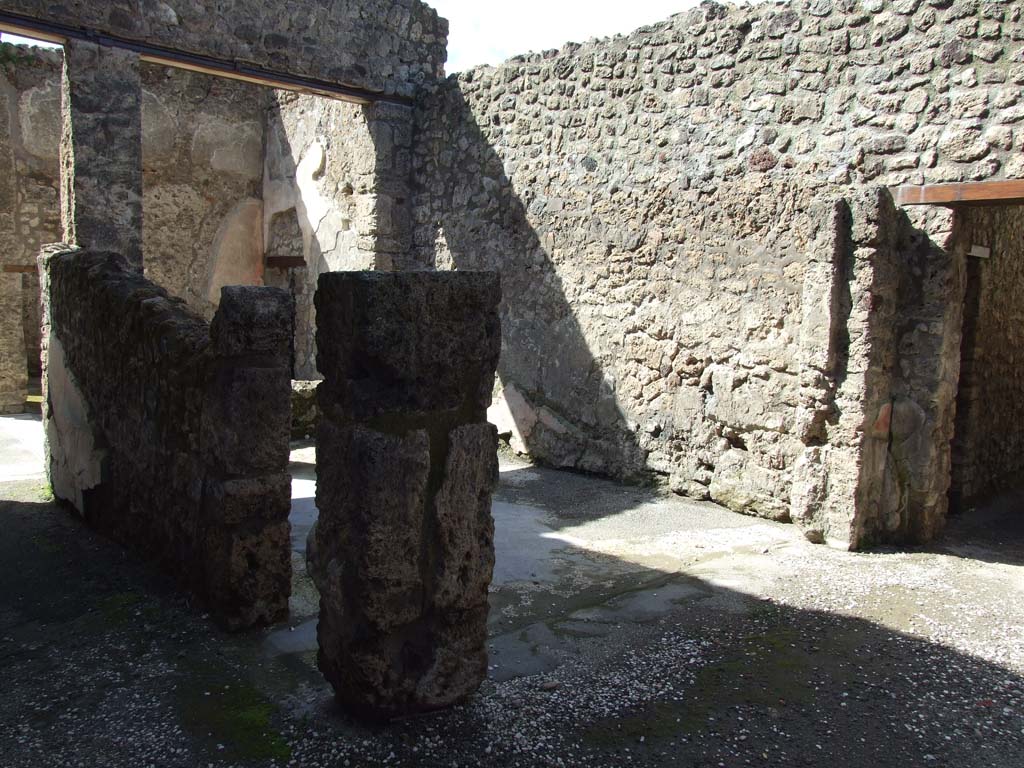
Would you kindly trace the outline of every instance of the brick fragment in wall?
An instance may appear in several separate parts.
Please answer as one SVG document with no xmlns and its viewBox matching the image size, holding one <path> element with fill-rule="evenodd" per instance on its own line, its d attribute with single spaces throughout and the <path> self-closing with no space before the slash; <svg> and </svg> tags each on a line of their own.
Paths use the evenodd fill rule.
<svg viewBox="0 0 1024 768">
<path fill-rule="evenodd" d="M 463 272 L 361 273 L 322 274 L 317 295 L 319 363 L 325 377 L 316 389 L 322 414 L 317 437 L 317 522 L 309 536 L 306 559 L 321 596 L 318 664 L 344 706 L 361 717 L 387 718 L 449 706 L 473 692 L 486 675 L 487 594 L 494 563 L 491 495 L 497 481 L 497 437 L 495 427 L 484 420 L 498 358 L 500 334 L 498 324 L 499 282 L 494 273 Z"/>
<path fill-rule="evenodd" d="M 165 569 L 206 603 L 215 619 L 231 630 L 276 621 L 286 616 L 291 574 L 289 529 L 290 489 L 288 462 L 292 303 L 287 293 L 273 288 L 226 287 L 212 326 L 188 310 L 183 302 L 138 274 L 123 257 L 110 253 L 54 248 L 44 253 L 44 420 L 47 437 L 47 469 L 56 496 L 71 502 L 88 522 Z"/>
</svg>

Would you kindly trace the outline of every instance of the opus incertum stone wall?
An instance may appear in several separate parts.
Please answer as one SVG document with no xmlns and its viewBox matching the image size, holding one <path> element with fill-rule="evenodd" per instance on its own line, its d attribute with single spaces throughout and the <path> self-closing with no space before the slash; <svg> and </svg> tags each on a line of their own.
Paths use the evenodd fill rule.
<svg viewBox="0 0 1024 768">
<path fill-rule="evenodd" d="M 901 308 L 888 329 L 874 328 L 901 356 L 865 351 L 892 368 L 869 372 L 887 384 L 874 393 L 847 393 L 861 407 L 890 404 L 897 428 L 910 430 L 896 457 L 883 450 L 869 473 L 851 455 L 836 461 L 832 480 L 852 489 L 860 477 L 891 478 L 885 504 L 835 510 L 833 534 L 813 528 L 808 533 L 843 546 L 933 534 L 945 514 L 962 295 L 962 262 L 948 250 L 954 221 L 947 210 L 899 214 L 864 191 L 872 186 L 1024 177 L 1024 23 L 1020 3 L 959 0 L 798 0 L 738 8 L 709 3 L 632 34 L 526 56 L 459 74 L 421 101 L 415 150 L 414 248 L 403 268 L 498 269 L 503 281 L 501 390 L 490 416 L 516 449 L 548 463 L 623 477 L 654 476 L 680 492 L 774 519 L 803 519 L 804 480 L 797 468 L 832 439 L 802 424 L 808 361 L 829 349 L 812 348 L 819 311 L 849 312 L 849 295 L 888 294 Z M 804 307 L 837 248 L 841 253 L 837 300 L 826 308 Z M 882 220 L 849 220 L 833 239 L 822 233 L 818 204 L 843 205 L 855 216 L 881 211 Z M 824 327 L 836 328 L 839 366 L 860 351 L 861 336 L 843 330 L 847 317 L 825 315 Z M 865 424 L 887 434 L 888 420 L 863 410 L 846 442 L 860 444 Z M 830 413 L 818 425 L 835 427 L 836 392 L 821 392 Z M 889 520 L 877 527 L 860 516 Z"/>
<path fill-rule="evenodd" d="M 33 19 L 89 29 L 128 40 L 261 67 L 275 72 L 405 96 L 413 96 L 418 86 L 441 75 L 446 51 L 447 23 L 431 8 L 418 0 L 336 0 L 278 3 L 261 0 L 221 0 L 217 3 L 181 2 L 152 3 L 139 0 L 105 0 L 101 2 L 53 2 L 49 0 L 9 0 L 4 6 L 7 11 Z"/>
<path fill-rule="evenodd" d="M 72 503 L 88 522 L 167 569 L 205 601 L 216 618 L 229 629 L 276 621 L 287 615 L 291 573 L 289 532 L 290 484 L 288 465 L 291 337 L 294 308 L 289 295 L 275 288 L 226 287 L 211 325 L 186 309 L 183 302 L 144 278 L 119 254 L 53 248 L 42 254 L 46 358 L 44 414 L 50 479 L 55 495 Z"/>
<path fill-rule="evenodd" d="M 310 570 L 321 594 L 318 664 L 345 706 L 361 716 L 386 717 L 433 709 L 453 703 L 475 690 L 486 675 L 487 593 L 494 561 L 491 492 L 497 480 L 497 434 L 486 418 L 500 346 L 498 277 L 492 273 L 362 273 L 321 274 L 316 295 L 319 368 L 325 377 L 317 389 L 322 414 L 317 439 L 317 523 L 308 540 Z"/>
</svg>

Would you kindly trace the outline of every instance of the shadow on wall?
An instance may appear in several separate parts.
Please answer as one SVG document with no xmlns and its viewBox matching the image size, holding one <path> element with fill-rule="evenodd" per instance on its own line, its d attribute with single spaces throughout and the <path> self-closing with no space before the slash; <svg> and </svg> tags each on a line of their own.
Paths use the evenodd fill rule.
<svg viewBox="0 0 1024 768">
<path fill-rule="evenodd" d="M 267 268 L 266 284 L 289 289 L 296 299 L 295 379 L 320 379 L 316 366 L 314 296 L 319 275 L 327 271 L 376 269 L 377 154 L 370 131 L 368 108 L 327 98 L 276 91 L 267 112 L 263 188 L 264 210 L 264 238 L 267 258 L 302 259 L 303 266 Z"/>
<path fill-rule="evenodd" d="M 513 448 L 554 467 L 568 467 L 631 481 L 646 477 L 646 454 L 637 437 L 638 425 L 629 423 L 618 403 L 615 380 L 605 373 L 598 355 L 591 350 L 567 296 L 567 289 L 550 255 L 551 242 L 543 240 L 526 218 L 533 201 L 529 190 L 522 197 L 515 192 L 501 160 L 476 123 L 472 110 L 458 89 L 442 88 L 434 98 L 446 101 L 424 107 L 444 115 L 459 128 L 459 146 L 433 146 L 421 174 L 429 183 L 447 186 L 429 191 L 429 197 L 442 199 L 451 219 L 434 223 L 435 243 L 415 242 L 414 254 L 429 254 L 399 267 L 499 271 L 502 285 L 502 348 L 498 371 L 502 386 L 488 417 L 509 438 Z M 477 184 L 459 187 L 435 167 L 439 157 L 442 165 L 458 164 Z M 572 404 L 574 412 L 570 420 L 558 404 Z"/>
<path fill-rule="evenodd" d="M 580 160 L 546 145 L 529 147 L 541 161 L 524 172 L 521 154 L 493 144 L 458 85 L 450 82 L 422 106 L 420 130 L 426 145 L 417 172 L 422 184 L 414 206 L 421 219 L 408 268 L 498 270 L 502 276 L 503 350 L 498 372 L 504 386 L 489 416 L 518 449 L 546 463 L 628 480 L 669 472 L 700 479 L 679 489 L 747 513 L 799 522 L 813 539 L 845 547 L 929 540 L 945 519 L 963 287 L 962 255 L 947 247 L 935 222 L 913 222 L 884 189 L 832 184 L 803 172 L 753 175 L 753 185 L 739 182 L 717 196 L 690 199 L 665 190 L 665 200 L 687 205 L 658 214 L 680 230 L 667 235 L 685 244 L 685 257 L 670 264 L 671 248 L 615 240 L 651 236 L 631 231 L 629 201 L 618 198 L 591 211 L 560 211 L 554 164 Z M 703 283 L 701 292 L 656 294 L 661 271 L 677 282 Z M 641 364 L 622 359 L 630 333 L 649 343 Z M 819 202 L 844 211 L 831 228 L 819 226 Z M 666 357 L 675 328 L 686 335 L 682 357 Z M 729 248 L 744 246 L 743 237 L 765 245 L 733 260 Z M 788 241 L 773 223 L 783 210 L 794 231 Z M 578 229 L 559 229 L 558 220 L 573 215 Z M 564 244 L 567 232 L 577 232 L 586 242 Z M 694 369 L 680 387 L 680 363 Z M 642 383 L 663 381 L 651 397 Z M 808 374 L 828 379 L 808 386 Z M 523 190 L 517 194 L 509 175 L 514 174 Z M 556 221 L 538 230 L 530 221 Z M 819 317 L 812 314 L 823 293 Z"/>
</svg>

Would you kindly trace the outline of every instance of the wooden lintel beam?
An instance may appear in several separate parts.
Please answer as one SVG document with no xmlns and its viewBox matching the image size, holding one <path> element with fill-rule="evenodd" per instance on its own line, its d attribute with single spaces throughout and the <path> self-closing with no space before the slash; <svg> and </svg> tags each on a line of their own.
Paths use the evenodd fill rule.
<svg viewBox="0 0 1024 768">
<path fill-rule="evenodd" d="M 1024 179 L 941 184 L 908 185 L 889 188 L 896 203 L 901 206 L 920 205 L 939 205 L 944 206 L 967 205 L 1003 205 L 1024 203 Z"/>
<path fill-rule="evenodd" d="M 9 264 L 4 264 L 1 270 L 5 273 L 33 273 L 37 272 L 37 266 L 34 264 L 29 265 Z"/>
<path fill-rule="evenodd" d="M 0 9 L 0 32 L 8 32 L 60 44 L 66 43 L 68 39 L 82 39 L 99 45 L 133 51 L 145 62 L 200 72 L 210 75 L 247 82 L 271 88 L 307 93 L 363 105 L 381 102 L 410 106 L 414 101 L 410 97 L 368 90 L 360 86 L 325 81 L 310 77 L 272 71 L 255 64 L 223 59 L 119 37 L 69 25 L 24 17 Z"/>
</svg>

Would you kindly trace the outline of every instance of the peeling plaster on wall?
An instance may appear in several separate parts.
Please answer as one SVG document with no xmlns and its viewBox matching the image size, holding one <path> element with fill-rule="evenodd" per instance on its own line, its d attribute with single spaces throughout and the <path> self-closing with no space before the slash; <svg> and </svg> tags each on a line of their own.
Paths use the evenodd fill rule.
<svg viewBox="0 0 1024 768">
<path fill-rule="evenodd" d="M 263 118 L 271 92 L 266 88 L 160 66 L 143 66 L 144 262 L 146 276 L 183 298 L 194 311 L 209 319 L 216 308 L 220 285 L 237 273 L 240 284 L 249 284 L 262 275 L 262 253 L 257 260 L 255 249 L 262 246 L 262 215 L 257 215 L 254 204 L 262 195 Z M 241 230 L 246 224 L 255 228 L 250 233 Z M 217 263 L 221 257 L 229 260 L 223 266 Z"/>
<path fill-rule="evenodd" d="M 105 451 L 96 444 L 95 428 L 90 419 L 88 407 L 73 375 L 66 366 L 63 345 L 51 332 L 48 345 L 47 402 L 43 405 L 49 410 L 45 423 L 49 459 L 48 475 L 54 493 L 57 497 L 71 502 L 81 515 L 85 512 L 83 493 L 98 486 L 102 479 L 102 467 Z"/>
<path fill-rule="evenodd" d="M 219 303 L 222 287 L 232 285 L 262 285 L 264 268 L 263 221 L 263 205 L 261 200 L 251 199 L 237 203 L 224 219 L 214 240 L 209 275 L 206 282 L 206 297 L 215 308 Z"/>
<path fill-rule="evenodd" d="M 303 254 L 305 267 L 286 271 L 270 270 L 266 277 L 268 284 L 290 288 L 296 300 L 295 378 L 317 379 L 315 343 L 315 310 L 312 300 L 319 275 L 328 271 L 372 269 L 375 265 L 374 213 L 377 203 L 374 175 L 376 155 L 363 108 L 320 98 L 275 92 L 275 102 L 268 111 L 263 183 L 265 241 L 271 243 L 271 229 L 276 219 L 294 209 L 302 242 L 291 247 L 277 242 L 275 248 Z"/>
</svg>

